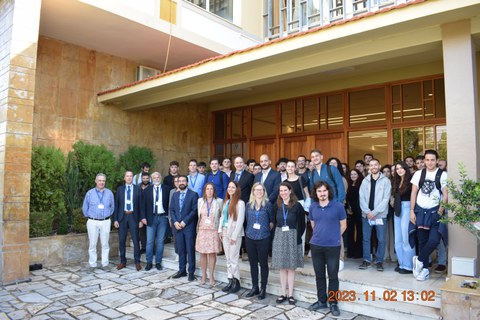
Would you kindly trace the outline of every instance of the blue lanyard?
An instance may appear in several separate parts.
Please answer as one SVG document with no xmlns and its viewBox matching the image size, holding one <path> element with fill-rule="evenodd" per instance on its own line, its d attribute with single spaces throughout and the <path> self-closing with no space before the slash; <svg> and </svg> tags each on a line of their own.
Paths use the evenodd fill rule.
<svg viewBox="0 0 480 320">
<path fill-rule="evenodd" d="M 192 176 L 190 179 L 192 182 L 192 189 L 196 188 L 195 187 L 196 182 L 198 178 L 198 172 L 195 176 L 195 180 L 194 181 Z"/>
<path fill-rule="evenodd" d="M 99 192 L 96 188 L 95 190 L 97 194 L 98 199 L 100 203 L 103 203 L 104 192 Z M 101 194 L 101 198 L 100 196 L 99 194 Z"/>
<path fill-rule="evenodd" d="M 211 200 L 209 205 L 208 200 L 206 201 L 207 203 L 207 217 L 209 217 L 210 213 L 211 206 L 213 202 L 213 197 L 212 200 Z"/>
<path fill-rule="evenodd" d="M 285 210 L 285 204 L 282 204 L 283 217 L 284 221 L 284 222 L 283 226 L 286 226 L 287 225 L 286 220 L 287 222 L 288 210 Z"/>
</svg>

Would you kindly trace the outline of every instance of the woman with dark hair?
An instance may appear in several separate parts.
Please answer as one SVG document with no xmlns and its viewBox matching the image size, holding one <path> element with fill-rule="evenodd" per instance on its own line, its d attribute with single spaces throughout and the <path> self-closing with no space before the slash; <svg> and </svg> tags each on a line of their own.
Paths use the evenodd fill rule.
<svg viewBox="0 0 480 320">
<path fill-rule="evenodd" d="M 223 288 L 222 291 L 232 293 L 238 292 L 240 289 L 240 275 L 238 263 L 239 259 L 239 252 L 242 241 L 242 236 L 244 236 L 244 232 L 243 225 L 245 217 L 245 204 L 241 199 L 241 190 L 240 185 L 236 182 L 232 181 L 228 183 L 227 194 L 223 208 L 218 230 L 219 235 L 222 242 L 225 254 L 227 266 L 227 274 L 229 281 L 226 287 Z"/>
<path fill-rule="evenodd" d="M 415 255 L 415 248 L 410 247 L 409 239 L 410 205 L 410 197 L 412 189 L 411 178 L 412 176 L 408 166 L 405 162 L 400 161 L 395 164 L 395 172 L 393 178 L 392 191 L 394 212 L 395 214 L 394 220 L 395 236 L 395 248 L 399 264 L 395 271 L 396 271 L 402 274 L 412 274 L 413 264 L 412 260 Z"/>
<path fill-rule="evenodd" d="M 217 197 L 214 184 L 210 181 L 204 185 L 203 192 L 203 197 L 198 199 L 198 218 L 196 244 L 195 248 L 200 254 L 200 260 L 202 273 L 202 277 L 200 282 L 202 285 L 206 283 L 207 265 L 208 263 L 209 272 L 210 286 L 215 286 L 214 272 L 216 261 L 216 255 L 220 250 L 220 242 L 218 232 L 219 220 L 221 216 L 221 212 L 223 205 L 223 200 Z"/>
<path fill-rule="evenodd" d="M 346 195 L 347 227 L 348 238 L 347 251 L 348 258 L 363 258 L 362 220 L 362 214 L 359 201 L 359 191 L 363 178 L 362 173 L 356 169 L 351 169 L 349 174 L 347 194 Z"/>
<path fill-rule="evenodd" d="M 388 210 L 387 219 L 386 239 L 385 260 L 389 260 L 393 262 L 397 261 L 397 257 L 395 253 L 395 249 L 394 226 L 394 220 L 393 215 L 394 217 L 393 201 L 390 201 Z M 387 164 L 381 167 L 381 171 L 385 177 L 389 178 L 392 183 L 393 181 L 393 173 L 391 169 L 392 165 Z M 392 166 L 395 167 L 395 165 Z"/>
<path fill-rule="evenodd" d="M 280 297 L 275 301 L 280 304 L 288 300 L 289 304 L 294 305 L 296 301 L 293 296 L 295 277 L 295 269 L 304 266 L 302 242 L 302 235 L 305 230 L 305 213 L 303 208 L 297 200 L 297 198 L 290 183 L 285 181 L 280 184 L 278 198 L 273 208 L 274 216 L 274 223 L 276 226 L 272 248 L 272 268 L 280 270 Z"/>
<path fill-rule="evenodd" d="M 258 299 L 261 300 L 265 298 L 269 271 L 268 264 L 268 256 L 270 241 L 270 236 L 274 221 L 272 207 L 268 199 L 264 185 L 257 181 L 252 187 L 249 202 L 247 206 L 246 217 L 247 225 L 245 231 L 245 235 L 246 247 L 249 255 L 249 259 L 252 282 L 252 289 L 247 293 L 246 297 L 252 297 L 258 294 Z M 261 271 L 261 288 L 259 291 L 258 270 L 259 263 Z"/>
</svg>

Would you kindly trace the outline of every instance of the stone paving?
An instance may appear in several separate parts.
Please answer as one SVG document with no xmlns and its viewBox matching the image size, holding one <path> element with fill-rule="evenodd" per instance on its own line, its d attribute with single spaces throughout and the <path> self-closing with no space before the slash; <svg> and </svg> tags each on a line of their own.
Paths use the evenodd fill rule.
<svg viewBox="0 0 480 320">
<path fill-rule="evenodd" d="M 97 269 L 90 271 L 85 266 L 59 266 L 31 272 L 31 282 L 0 287 L 0 320 L 7 319 L 125 319 L 206 319 L 244 319 L 259 320 L 263 319 L 298 320 L 333 319 L 327 310 L 312 312 L 307 309 L 308 303 L 298 302 L 296 306 L 286 304 L 280 305 L 275 304 L 276 296 L 268 295 L 266 299 L 260 301 L 255 298 L 245 298 L 246 289 L 242 289 L 236 294 L 228 294 L 221 291 L 224 284 L 219 282 L 212 288 L 207 285 L 201 285 L 198 281 L 188 282 L 186 277 L 178 279 L 170 279 L 176 271 L 165 269 L 161 271 L 154 270 L 136 272 L 132 264 L 118 272 L 111 263 L 112 271 Z M 343 311 L 339 319 L 371 320 L 372 318 Z"/>
</svg>

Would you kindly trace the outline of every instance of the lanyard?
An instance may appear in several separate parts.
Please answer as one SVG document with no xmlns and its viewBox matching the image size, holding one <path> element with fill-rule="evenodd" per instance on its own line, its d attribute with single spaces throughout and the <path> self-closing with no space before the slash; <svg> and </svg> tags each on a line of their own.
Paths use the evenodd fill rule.
<svg viewBox="0 0 480 320">
<path fill-rule="evenodd" d="M 258 223 L 259 216 L 260 210 L 259 208 L 258 212 L 255 208 L 254 212 L 255 216 L 255 222 Z"/>
<path fill-rule="evenodd" d="M 98 199 L 100 203 L 103 203 L 104 192 L 100 192 L 96 189 L 95 188 L 97 195 Z M 101 198 L 100 196 L 101 194 Z"/>
<path fill-rule="evenodd" d="M 209 217 L 210 213 L 211 206 L 213 202 L 213 197 L 212 199 L 209 204 L 207 199 L 206 201 L 207 207 L 207 217 Z"/>
<path fill-rule="evenodd" d="M 190 179 L 192 182 L 192 189 L 196 188 L 195 187 L 196 182 L 198 178 L 198 172 L 195 176 L 195 180 L 193 180 L 193 177 L 190 177 Z"/>
<path fill-rule="evenodd" d="M 282 204 L 282 208 L 283 214 L 284 224 L 282 225 L 286 226 L 287 225 L 286 220 L 287 222 L 288 210 L 285 210 L 285 204 Z"/>
</svg>

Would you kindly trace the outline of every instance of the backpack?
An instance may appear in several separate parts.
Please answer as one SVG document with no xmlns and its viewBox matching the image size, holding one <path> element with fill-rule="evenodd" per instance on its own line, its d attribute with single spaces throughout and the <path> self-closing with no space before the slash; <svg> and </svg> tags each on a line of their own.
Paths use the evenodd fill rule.
<svg viewBox="0 0 480 320">
<path fill-rule="evenodd" d="M 440 179 L 443 172 L 443 170 L 442 170 L 438 168 L 438 169 L 435 176 L 435 185 L 437 190 L 439 190 L 440 194 L 441 195 L 442 195 L 442 191 Z M 418 189 L 421 190 L 426 178 L 426 168 L 424 168 L 421 173 L 419 182 Z"/>
</svg>

